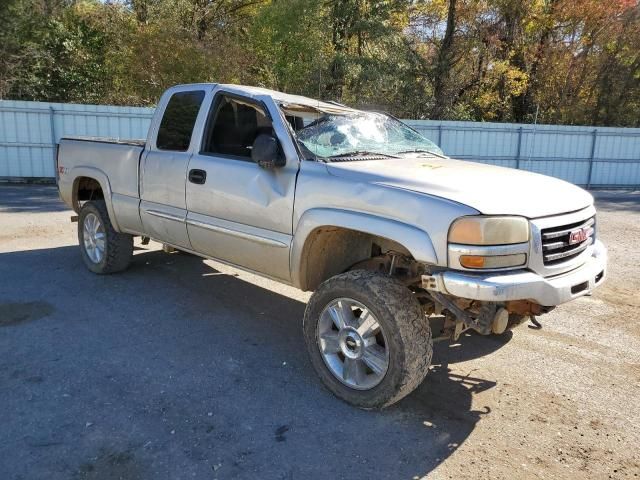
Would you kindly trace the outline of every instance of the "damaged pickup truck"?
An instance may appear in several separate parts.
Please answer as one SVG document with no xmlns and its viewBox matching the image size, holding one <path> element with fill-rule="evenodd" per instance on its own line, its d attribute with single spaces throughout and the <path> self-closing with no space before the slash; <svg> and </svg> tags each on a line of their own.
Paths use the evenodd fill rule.
<svg viewBox="0 0 640 480">
<path fill-rule="evenodd" d="M 134 236 L 152 239 L 174 248 L 233 265 L 313 293 L 303 319 L 303 333 L 313 367 L 329 390 L 349 403 L 364 408 L 379 408 L 395 403 L 416 388 L 428 373 L 434 340 L 456 339 L 469 328 L 483 335 L 500 334 L 563 303 L 588 294 L 603 281 L 606 273 L 606 249 L 596 236 L 596 214 L 591 195 L 574 185 L 539 174 L 446 158 L 436 145 L 391 116 L 258 88 L 217 84 L 195 84 L 172 87 L 160 99 L 146 141 L 125 141 L 100 138 L 63 138 L 58 148 L 57 167 L 60 197 L 78 213 L 78 237 L 83 261 L 92 272 L 103 274 L 125 270 L 132 259 Z"/>
</svg>

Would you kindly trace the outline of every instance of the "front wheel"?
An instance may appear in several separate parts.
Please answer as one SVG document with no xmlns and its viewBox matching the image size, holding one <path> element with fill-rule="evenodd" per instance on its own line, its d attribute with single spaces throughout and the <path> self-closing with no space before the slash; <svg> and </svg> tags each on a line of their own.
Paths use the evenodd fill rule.
<svg viewBox="0 0 640 480">
<path fill-rule="evenodd" d="M 355 406 L 367 409 L 384 407 L 395 403 L 415 389 L 427 374 L 432 355 L 432 341 L 430 328 L 420 305 L 409 289 L 391 277 L 375 272 L 357 270 L 335 276 L 324 282 L 312 296 L 306 308 L 303 325 L 305 339 L 313 367 L 329 390 L 340 398 Z"/>
<path fill-rule="evenodd" d="M 83 261 L 89 270 L 98 274 L 114 273 L 125 269 L 129 266 L 133 253 L 133 237 L 127 234 L 123 234 L 115 231 L 111 223 L 104 200 L 86 202 L 79 211 L 78 226 L 78 238 Z"/>
</svg>

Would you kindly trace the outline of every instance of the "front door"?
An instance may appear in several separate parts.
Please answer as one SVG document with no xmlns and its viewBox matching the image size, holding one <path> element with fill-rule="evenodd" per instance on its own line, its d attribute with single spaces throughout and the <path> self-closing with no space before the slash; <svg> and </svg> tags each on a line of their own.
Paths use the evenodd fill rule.
<svg viewBox="0 0 640 480">
<path fill-rule="evenodd" d="M 221 90 L 213 97 L 200 150 L 191 157 L 188 168 L 189 179 L 186 186 L 187 228 L 192 247 L 196 251 L 242 267 L 286 281 L 290 281 L 289 256 L 292 233 L 292 221 L 295 184 L 299 163 L 277 105 L 269 98 L 248 97 Z M 268 134 L 277 137 L 287 157 L 286 166 L 266 170 L 251 160 L 251 148 L 258 134 Z"/>
</svg>

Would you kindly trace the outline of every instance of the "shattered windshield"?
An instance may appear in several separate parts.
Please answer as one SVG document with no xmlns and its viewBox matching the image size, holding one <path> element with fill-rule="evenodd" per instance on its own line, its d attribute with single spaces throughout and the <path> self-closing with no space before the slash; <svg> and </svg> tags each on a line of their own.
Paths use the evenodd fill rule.
<svg viewBox="0 0 640 480">
<path fill-rule="evenodd" d="M 352 112 L 344 114 L 326 114 L 296 131 L 296 138 L 315 156 L 324 158 L 372 155 L 395 156 L 399 154 L 415 152 L 425 152 L 443 155 L 438 146 L 395 118 L 379 113 L 357 112 Z"/>
</svg>

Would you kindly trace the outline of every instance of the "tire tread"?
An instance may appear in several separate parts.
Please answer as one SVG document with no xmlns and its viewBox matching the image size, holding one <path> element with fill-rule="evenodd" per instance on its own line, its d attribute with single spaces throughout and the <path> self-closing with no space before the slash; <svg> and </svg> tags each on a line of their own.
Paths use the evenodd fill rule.
<svg viewBox="0 0 640 480">
<path fill-rule="evenodd" d="M 311 298 L 305 312 L 304 324 L 315 321 L 310 316 L 324 308 L 319 303 L 327 292 L 355 289 L 372 300 L 378 309 L 385 308 L 394 322 L 404 351 L 395 353 L 402 356 L 402 370 L 399 376 L 400 382 L 392 387 L 391 392 L 388 391 L 364 405 L 358 404 L 336 391 L 331 385 L 326 385 L 336 394 L 347 401 L 363 408 L 382 408 L 395 403 L 417 388 L 427 375 L 433 352 L 433 343 L 429 325 L 421 306 L 410 290 L 403 284 L 389 276 L 377 272 L 361 270 L 353 270 L 328 279 L 321 285 Z M 305 335 L 310 352 L 313 356 L 312 349 L 318 347 L 311 344 L 310 339 Z"/>
<path fill-rule="evenodd" d="M 106 257 L 104 261 L 101 265 L 94 264 L 87 260 L 86 255 L 83 250 L 83 258 L 91 271 L 98 274 L 107 274 L 116 273 L 125 270 L 130 264 L 133 254 L 133 239 L 132 235 L 120 233 L 115 230 L 111 222 L 105 202 L 101 200 L 86 202 L 82 207 L 78 222 L 78 235 L 81 249 L 83 249 L 81 228 L 83 228 L 84 215 L 93 209 L 99 216 L 104 227 L 106 238 Z"/>
</svg>

